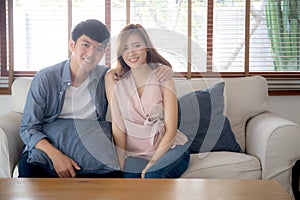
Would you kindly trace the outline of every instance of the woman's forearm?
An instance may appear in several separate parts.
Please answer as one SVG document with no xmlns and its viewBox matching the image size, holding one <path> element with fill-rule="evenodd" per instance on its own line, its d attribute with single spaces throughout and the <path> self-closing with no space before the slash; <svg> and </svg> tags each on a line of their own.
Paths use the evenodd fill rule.
<svg viewBox="0 0 300 200">
<path fill-rule="evenodd" d="M 166 131 L 166 132 L 161 141 L 157 149 L 150 160 L 151 160 L 152 163 L 154 163 L 163 155 L 173 146 L 173 144 L 177 131 L 171 130 L 173 131 Z"/>
<path fill-rule="evenodd" d="M 113 135 L 115 146 L 116 152 L 118 159 L 121 170 L 123 169 L 125 160 L 126 150 L 126 142 L 125 133 L 123 132 L 119 129 L 115 127 L 115 126 L 113 122 L 113 130 L 112 128 Z"/>
<path fill-rule="evenodd" d="M 147 171 L 151 166 L 155 164 L 158 159 L 160 158 L 172 147 L 175 136 L 177 132 L 171 131 L 171 133 L 170 134 L 167 130 L 166 133 L 163 137 L 157 149 L 152 157 L 149 161 L 148 163 L 142 172 L 141 177 L 142 178 L 144 178 Z"/>
</svg>

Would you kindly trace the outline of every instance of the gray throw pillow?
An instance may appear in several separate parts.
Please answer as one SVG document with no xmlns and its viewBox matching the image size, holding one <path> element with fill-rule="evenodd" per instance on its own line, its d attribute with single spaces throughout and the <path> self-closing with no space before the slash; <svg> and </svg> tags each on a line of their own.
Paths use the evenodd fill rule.
<svg viewBox="0 0 300 200">
<path fill-rule="evenodd" d="M 50 143 L 77 162 L 81 169 L 75 173 L 79 174 L 102 174 L 120 169 L 118 163 L 112 138 L 112 134 L 111 123 L 106 121 L 99 121 L 76 119 L 58 119 L 54 121 L 43 125 L 43 131 L 47 136 Z M 28 162 L 38 164 L 45 167 L 51 174 L 56 175 L 55 171 L 51 161 L 45 153 L 37 149 L 32 149 L 29 153 Z"/>
<path fill-rule="evenodd" d="M 225 82 L 220 82 L 207 89 L 192 92 L 179 97 L 178 101 L 179 105 L 179 122 L 178 129 L 187 135 L 190 145 L 190 149 L 191 153 L 207 152 L 216 151 L 221 151 L 242 152 L 240 146 L 237 142 L 234 134 L 231 129 L 230 123 L 227 117 L 223 114 L 224 108 L 224 99 L 223 95 Z"/>
</svg>

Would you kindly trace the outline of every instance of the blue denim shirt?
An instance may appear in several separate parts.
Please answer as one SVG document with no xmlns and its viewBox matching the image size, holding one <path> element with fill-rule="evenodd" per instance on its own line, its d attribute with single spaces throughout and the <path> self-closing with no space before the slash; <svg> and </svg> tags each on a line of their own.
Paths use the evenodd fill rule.
<svg viewBox="0 0 300 200">
<path fill-rule="evenodd" d="M 66 89 L 72 84 L 71 79 L 70 64 L 70 60 L 65 60 L 65 61 L 43 69 L 38 72 L 34 77 L 31 83 L 30 89 L 29 89 L 21 123 L 20 130 L 20 136 L 26 146 L 25 150 L 29 150 L 33 149 L 38 141 L 47 137 L 42 131 L 42 124 L 48 122 L 52 122 L 59 117 L 61 111 L 63 106 Z M 106 66 L 98 66 L 89 74 L 89 83 L 88 88 L 95 104 L 97 119 L 101 121 L 105 120 L 108 104 L 105 91 L 105 86 L 104 77 L 108 69 Z"/>
</svg>

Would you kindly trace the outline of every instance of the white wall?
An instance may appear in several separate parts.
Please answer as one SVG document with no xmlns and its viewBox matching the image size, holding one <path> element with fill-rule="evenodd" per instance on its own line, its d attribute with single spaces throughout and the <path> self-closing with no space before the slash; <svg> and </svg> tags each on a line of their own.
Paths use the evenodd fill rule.
<svg viewBox="0 0 300 200">
<path fill-rule="evenodd" d="M 278 114 L 299 124 L 300 124 L 300 96 L 270 96 L 269 106 L 269 110 L 273 111 L 273 112 Z"/>
<path fill-rule="evenodd" d="M 269 110 L 274 112 L 296 123 L 300 124 L 300 96 L 270 96 L 270 101 Z M 3 114 L 10 111 L 11 109 L 10 95 L 0 95 L 0 114 Z"/>
</svg>

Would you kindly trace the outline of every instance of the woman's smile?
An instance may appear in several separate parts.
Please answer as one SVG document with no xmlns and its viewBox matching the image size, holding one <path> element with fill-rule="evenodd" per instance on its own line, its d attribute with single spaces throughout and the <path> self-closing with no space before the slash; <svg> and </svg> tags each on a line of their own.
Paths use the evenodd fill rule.
<svg viewBox="0 0 300 200">
<path fill-rule="evenodd" d="M 133 57 L 135 58 L 130 58 L 129 61 L 133 63 L 134 63 L 138 62 L 139 58 L 137 57 Z"/>
</svg>

